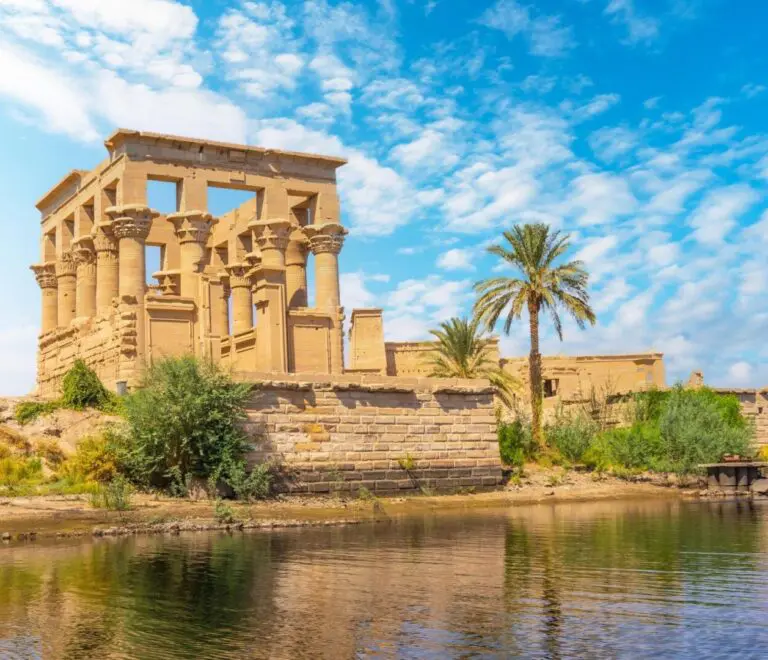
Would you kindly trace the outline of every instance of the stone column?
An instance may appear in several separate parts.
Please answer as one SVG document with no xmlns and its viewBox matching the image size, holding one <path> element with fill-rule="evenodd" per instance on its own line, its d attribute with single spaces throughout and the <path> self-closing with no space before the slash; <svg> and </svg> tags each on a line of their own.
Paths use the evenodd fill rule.
<svg viewBox="0 0 768 660">
<path fill-rule="evenodd" d="M 59 327 L 68 327 L 71 321 L 75 318 L 76 306 L 76 263 L 71 252 L 64 252 L 56 263 L 56 272 L 58 293 L 57 298 L 57 322 Z"/>
<path fill-rule="evenodd" d="M 196 210 L 191 210 L 170 214 L 166 217 L 174 226 L 180 246 L 180 295 L 184 297 L 197 298 L 199 286 L 199 275 L 202 270 L 202 264 L 205 254 L 205 245 L 212 227 L 216 221 L 209 213 Z"/>
<path fill-rule="evenodd" d="M 113 233 L 118 242 L 119 261 L 118 270 L 118 287 L 121 304 L 126 307 L 121 312 L 127 323 L 124 328 L 123 352 L 130 361 L 132 359 L 130 350 L 131 334 L 135 337 L 135 356 L 140 364 L 146 354 L 145 338 L 144 300 L 146 285 L 145 242 L 150 230 L 152 222 L 159 214 L 146 206 L 137 204 L 130 204 L 107 209 L 107 214 L 113 218 L 112 227 Z M 135 364 L 120 370 L 124 374 L 127 380 L 135 377 Z"/>
<path fill-rule="evenodd" d="M 308 241 L 301 229 L 294 229 L 290 236 L 285 256 L 286 270 L 286 290 L 288 308 L 308 307 L 306 266 L 308 247 Z"/>
<path fill-rule="evenodd" d="M 97 277 L 94 246 L 93 241 L 90 237 L 82 237 L 73 244 L 73 253 L 76 263 L 76 285 L 77 289 L 76 302 L 76 318 L 89 318 L 95 316 L 96 308 L 96 295 Z"/>
<path fill-rule="evenodd" d="M 226 266 L 226 270 L 228 274 L 232 300 L 232 331 L 233 335 L 249 330 L 253 327 L 253 306 L 250 280 L 249 275 L 250 267 L 242 262 Z"/>
<path fill-rule="evenodd" d="M 288 368 L 286 284 L 286 251 L 293 226 L 288 220 L 279 219 L 249 222 L 261 253 L 261 264 L 253 269 L 254 301 L 256 307 L 257 345 L 257 368 L 275 373 L 286 373 Z"/>
<path fill-rule="evenodd" d="M 42 318 L 41 331 L 43 334 L 54 330 L 57 326 L 58 307 L 57 296 L 57 279 L 54 263 L 48 263 L 44 264 L 31 266 L 42 294 Z"/>
<path fill-rule="evenodd" d="M 309 247 L 315 257 L 315 270 L 316 304 L 318 308 L 328 311 L 336 311 L 340 304 L 338 261 L 338 256 L 343 245 L 344 239 L 348 232 L 343 226 L 337 223 L 327 223 L 318 225 L 309 225 L 302 228 L 309 240 Z"/>
<path fill-rule="evenodd" d="M 220 284 L 215 302 L 216 306 L 215 312 L 217 320 L 218 328 L 220 337 L 225 337 L 229 335 L 229 299 L 230 295 L 229 276 L 224 272 L 219 275 Z"/>
<path fill-rule="evenodd" d="M 112 232 L 111 223 L 100 223 L 95 226 L 93 239 L 96 256 L 96 300 L 97 314 L 102 315 L 108 313 L 112 306 L 112 301 L 119 295 L 119 270 L 117 242 Z"/>
</svg>

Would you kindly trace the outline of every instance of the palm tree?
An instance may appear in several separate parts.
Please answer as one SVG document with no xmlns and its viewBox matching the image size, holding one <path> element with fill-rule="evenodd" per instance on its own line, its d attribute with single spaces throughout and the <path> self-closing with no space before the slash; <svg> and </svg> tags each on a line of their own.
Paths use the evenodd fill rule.
<svg viewBox="0 0 768 660">
<path fill-rule="evenodd" d="M 440 324 L 439 329 L 429 331 L 435 338 L 434 349 L 427 358 L 428 365 L 432 367 L 429 377 L 458 378 L 472 379 L 477 378 L 487 378 L 495 388 L 498 396 L 508 406 L 513 406 L 514 394 L 518 387 L 518 382 L 509 374 L 502 370 L 490 351 L 490 341 L 482 337 L 479 331 L 479 324 L 477 320 L 470 321 L 465 318 L 453 318 Z"/>
<path fill-rule="evenodd" d="M 542 410 L 543 402 L 541 360 L 539 349 L 539 315 L 542 310 L 549 313 L 558 336 L 562 342 L 561 310 L 567 312 L 581 328 L 596 322 L 596 316 L 589 303 L 588 274 L 579 260 L 558 265 L 554 263 L 570 248 L 570 238 L 558 231 L 552 231 L 547 224 L 516 225 L 503 234 L 506 244 L 489 246 L 488 251 L 519 271 L 519 277 L 490 278 L 477 283 L 474 290 L 479 294 L 474 307 L 475 317 L 490 330 L 494 328 L 500 316 L 505 315 L 503 330 L 508 336 L 513 321 L 521 317 L 524 309 L 528 310 L 530 333 L 530 350 L 529 369 L 533 440 L 542 447 Z"/>
</svg>

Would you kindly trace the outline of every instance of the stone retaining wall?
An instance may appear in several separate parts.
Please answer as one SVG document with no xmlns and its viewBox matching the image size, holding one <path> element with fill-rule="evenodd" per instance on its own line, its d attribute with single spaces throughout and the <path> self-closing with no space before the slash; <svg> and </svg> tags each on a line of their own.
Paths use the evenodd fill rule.
<svg viewBox="0 0 768 660">
<path fill-rule="evenodd" d="M 502 475 L 493 405 L 493 391 L 485 381 L 392 378 L 376 375 L 315 376 L 296 375 L 280 377 L 238 373 L 236 379 L 256 383 L 249 407 L 248 429 L 254 444 L 251 462 L 272 460 L 282 467 L 281 490 L 299 493 L 357 492 L 363 487 L 376 494 L 420 490 L 458 490 L 464 488 L 490 488 L 500 484 Z"/>
</svg>

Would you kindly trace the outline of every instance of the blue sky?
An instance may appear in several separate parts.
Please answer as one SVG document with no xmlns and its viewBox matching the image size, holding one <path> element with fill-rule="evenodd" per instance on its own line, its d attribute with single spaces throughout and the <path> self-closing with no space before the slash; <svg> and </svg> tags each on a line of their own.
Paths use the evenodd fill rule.
<svg viewBox="0 0 768 660">
<path fill-rule="evenodd" d="M 33 386 L 40 295 L 28 266 L 38 260 L 38 216 L 33 203 L 71 168 L 91 168 L 106 156 L 102 141 L 116 126 L 345 156 L 350 162 L 339 172 L 343 219 L 352 231 L 341 257 L 343 303 L 347 307 L 382 306 L 388 339 L 421 339 L 437 322 L 470 309 L 473 281 L 502 271 L 483 249 L 515 222 L 544 221 L 573 234 L 573 252 L 588 264 L 599 325 L 583 333 L 567 324 L 562 345 L 548 330 L 543 341 L 547 353 L 664 352 L 670 382 L 699 367 L 710 384 L 742 386 L 768 385 L 768 215 L 766 211 L 768 84 L 764 38 L 768 4 L 757 0 L 581 0 L 499 1 L 427 0 L 252 2 L 145 0 L 0 0 L 0 175 L 2 199 L 0 261 L 11 284 L 0 290 L 0 393 L 23 393 Z M 523 322 L 502 342 L 506 354 L 525 353 L 528 344 Z"/>
</svg>

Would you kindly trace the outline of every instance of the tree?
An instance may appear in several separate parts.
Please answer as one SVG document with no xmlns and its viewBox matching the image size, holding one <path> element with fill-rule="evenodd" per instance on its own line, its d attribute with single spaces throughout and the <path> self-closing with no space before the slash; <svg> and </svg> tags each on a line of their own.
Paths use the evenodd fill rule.
<svg viewBox="0 0 768 660">
<path fill-rule="evenodd" d="M 542 447 L 542 414 L 543 400 L 541 362 L 539 343 L 540 311 L 548 312 L 558 336 L 562 342 L 562 324 L 560 312 L 565 310 L 583 330 L 587 323 L 594 325 L 597 319 L 589 303 L 588 276 L 582 262 L 577 260 L 557 265 L 556 262 L 570 249 L 570 237 L 558 231 L 552 231 L 547 224 L 515 225 L 511 231 L 504 232 L 505 244 L 490 246 L 487 251 L 518 271 L 518 277 L 490 278 L 477 283 L 474 288 L 478 295 L 474 308 L 476 318 L 491 331 L 499 319 L 504 314 L 503 332 L 508 335 L 514 320 L 521 318 L 524 310 L 528 311 L 530 335 L 529 371 L 533 440 Z"/>
<path fill-rule="evenodd" d="M 518 387 L 517 381 L 509 374 L 501 369 L 491 353 L 489 340 L 481 336 L 478 320 L 469 321 L 465 318 L 454 318 L 440 324 L 440 329 L 429 331 L 436 338 L 433 351 L 427 359 L 432 368 L 430 376 L 448 378 L 452 377 L 469 379 L 480 378 L 487 378 L 495 388 L 498 395 L 506 405 L 513 406 L 514 394 Z"/>
</svg>

